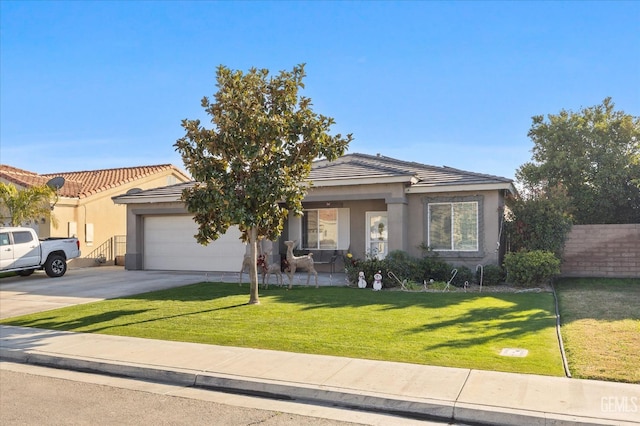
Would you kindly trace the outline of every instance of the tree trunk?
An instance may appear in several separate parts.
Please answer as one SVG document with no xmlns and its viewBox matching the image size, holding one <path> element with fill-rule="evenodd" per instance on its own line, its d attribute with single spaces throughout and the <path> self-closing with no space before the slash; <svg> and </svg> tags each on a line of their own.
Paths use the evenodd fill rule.
<svg viewBox="0 0 640 426">
<path fill-rule="evenodd" d="M 252 260 L 249 272 L 250 280 L 250 299 L 248 304 L 259 304 L 258 285 L 257 260 L 257 230 L 255 227 L 251 229 L 249 234 L 250 238 L 249 242 L 251 249 L 251 258 Z"/>
</svg>

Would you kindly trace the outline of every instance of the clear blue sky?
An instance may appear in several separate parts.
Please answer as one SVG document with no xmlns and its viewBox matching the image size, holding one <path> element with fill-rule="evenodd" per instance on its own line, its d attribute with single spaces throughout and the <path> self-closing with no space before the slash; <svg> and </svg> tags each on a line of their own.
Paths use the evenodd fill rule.
<svg viewBox="0 0 640 426">
<path fill-rule="evenodd" d="M 527 136 L 533 115 L 557 114 L 561 109 L 577 111 L 600 103 L 606 97 L 612 97 L 617 109 L 640 116 L 640 2 L 628 1 L 461 2 L 417 1 L 377 2 L 316 1 L 240 2 L 135 1 L 93 2 L 0 1 L 0 25 L 0 162 L 39 173 L 48 173 L 169 163 L 184 167 L 172 144 L 185 133 L 179 123 L 183 118 L 208 120 L 200 106 L 200 98 L 215 94 L 215 69 L 220 63 L 234 69 L 267 68 L 274 72 L 307 63 L 304 95 L 312 98 L 315 111 L 336 119 L 333 131 L 355 135 L 348 152 L 379 153 L 395 158 L 513 178 L 516 169 L 531 158 L 532 143 Z"/>
</svg>

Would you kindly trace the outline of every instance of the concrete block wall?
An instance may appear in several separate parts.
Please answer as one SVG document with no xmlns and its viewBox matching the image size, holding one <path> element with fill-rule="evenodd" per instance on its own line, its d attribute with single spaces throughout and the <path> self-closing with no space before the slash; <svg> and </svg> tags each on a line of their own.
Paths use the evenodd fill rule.
<svg viewBox="0 0 640 426">
<path fill-rule="evenodd" d="M 574 225 L 566 240 L 561 267 L 561 275 L 569 277 L 581 277 L 640 278 L 640 224 L 621 224 L 619 225 Z"/>
</svg>

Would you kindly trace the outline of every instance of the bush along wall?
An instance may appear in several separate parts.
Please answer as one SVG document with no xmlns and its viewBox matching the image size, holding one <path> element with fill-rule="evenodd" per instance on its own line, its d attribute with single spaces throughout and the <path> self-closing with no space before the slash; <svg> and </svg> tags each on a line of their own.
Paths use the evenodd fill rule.
<svg viewBox="0 0 640 426">
<path fill-rule="evenodd" d="M 554 276 L 560 274 L 560 260 L 551 252 L 540 250 L 524 251 L 509 253 L 505 256 L 504 265 L 507 275 L 507 281 L 515 285 L 525 287 L 535 287 L 533 286 L 548 284 Z"/>
</svg>

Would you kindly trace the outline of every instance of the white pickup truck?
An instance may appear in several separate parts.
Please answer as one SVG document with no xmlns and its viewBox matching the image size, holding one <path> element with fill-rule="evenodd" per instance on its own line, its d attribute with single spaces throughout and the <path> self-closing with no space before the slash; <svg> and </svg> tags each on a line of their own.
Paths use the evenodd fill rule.
<svg viewBox="0 0 640 426">
<path fill-rule="evenodd" d="M 61 277 L 67 272 L 67 261 L 80 256 L 79 243 L 78 238 L 50 238 L 40 240 L 33 229 L 22 227 L 0 227 L 0 272 L 15 272 L 19 275 L 24 276 L 30 275 L 37 269 L 44 269 L 48 277 Z"/>
</svg>

